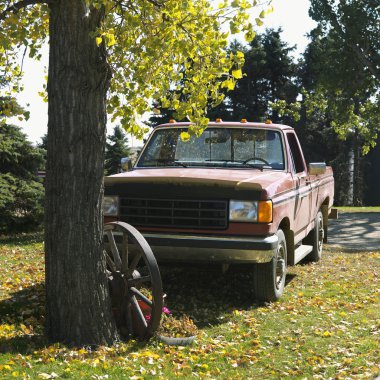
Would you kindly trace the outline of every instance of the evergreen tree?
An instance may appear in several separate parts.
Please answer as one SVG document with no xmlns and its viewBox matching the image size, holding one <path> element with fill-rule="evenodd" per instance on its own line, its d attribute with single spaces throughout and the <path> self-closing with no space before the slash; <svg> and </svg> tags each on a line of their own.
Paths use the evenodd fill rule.
<svg viewBox="0 0 380 380">
<path fill-rule="evenodd" d="M 40 149 L 33 147 L 18 127 L 12 125 L 4 124 L 0 126 L 0 232 L 8 232 L 23 231 L 33 229 L 40 225 L 43 220 L 43 207 L 44 191 L 43 186 L 37 176 L 37 171 L 44 163 L 43 153 Z"/>
<path fill-rule="evenodd" d="M 106 142 L 105 163 L 105 175 L 109 175 L 119 173 L 121 170 L 121 158 L 130 156 L 130 150 L 128 146 L 128 140 L 122 128 L 118 126 L 116 126 L 112 135 L 107 136 L 109 141 Z"/>
<path fill-rule="evenodd" d="M 243 118 L 256 121 L 270 118 L 274 120 L 279 120 L 276 111 L 273 112 L 270 107 L 270 102 L 275 102 L 279 100 L 283 100 L 287 102 L 295 101 L 298 94 L 298 87 L 296 83 L 297 73 L 297 66 L 290 54 L 296 47 L 289 47 L 287 43 L 281 40 L 281 29 L 276 30 L 268 29 L 262 34 L 257 36 L 250 44 L 245 53 L 245 62 L 242 70 L 245 75 L 237 83 L 235 91 L 228 94 L 226 102 L 231 110 L 229 120 L 239 120 Z M 242 49 L 240 45 L 235 43 L 230 47 L 235 50 Z"/>
</svg>

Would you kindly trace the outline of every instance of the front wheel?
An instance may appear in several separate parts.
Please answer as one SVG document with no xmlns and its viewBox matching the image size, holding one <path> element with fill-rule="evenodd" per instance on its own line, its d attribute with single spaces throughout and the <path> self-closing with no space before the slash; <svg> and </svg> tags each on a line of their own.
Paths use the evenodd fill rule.
<svg viewBox="0 0 380 380">
<path fill-rule="evenodd" d="M 283 294 L 287 269 L 287 251 L 285 235 L 281 229 L 279 229 L 276 234 L 278 238 L 278 244 L 276 252 L 274 256 L 270 262 L 262 264 L 254 264 L 254 297 L 259 300 L 270 302 L 278 300 Z"/>
</svg>

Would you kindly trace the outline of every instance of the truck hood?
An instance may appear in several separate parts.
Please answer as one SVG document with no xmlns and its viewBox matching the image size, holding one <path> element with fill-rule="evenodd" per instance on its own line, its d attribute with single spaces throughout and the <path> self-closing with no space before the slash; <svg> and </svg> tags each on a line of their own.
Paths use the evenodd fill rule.
<svg viewBox="0 0 380 380">
<path fill-rule="evenodd" d="M 237 190 L 253 190 L 260 191 L 264 189 L 268 191 L 271 188 L 276 188 L 276 183 L 282 182 L 288 173 L 265 169 L 261 171 L 257 169 L 242 169 L 198 168 L 160 168 L 156 169 L 138 169 L 125 173 L 105 177 L 105 186 L 126 183 L 139 183 L 168 184 L 200 186 L 216 186 L 234 188 Z"/>
</svg>

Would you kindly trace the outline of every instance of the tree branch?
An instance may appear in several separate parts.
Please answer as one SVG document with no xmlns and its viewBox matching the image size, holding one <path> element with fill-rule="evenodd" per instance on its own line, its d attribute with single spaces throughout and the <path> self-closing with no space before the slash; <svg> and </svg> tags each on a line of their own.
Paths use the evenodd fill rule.
<svg viewBox="0 0 380 380">
<path fill-rule="evenodd" d="M 155 7 L 160 8 L 164 5 L 164 2 L 162 2 L 155 0 L 147 0 L 147 1 L 155 6 Z"/>
<path fill-rule="evenodd" d="M 6 18 L 9 13 L 13 13 L 16 14 L 22 9 L 30 5 L 41 4 L 46 3 L 44 4 L 48 4 L 50 1 L 48 0 L 22 0 L 10 6 L 0 13 L 0 21 L 2 21 Z"/>
<path fill-rule="evenodd" d="M 353 43 L 348 42 L 347 44 L 351 49 L 363 66 L 365 66 L 375 78 L 379 78 L 380 73 L 375 64 L 367 54 L 363 51 L 361 47 Z M 329 14 L 331 25 L 340 36 L 344 40 L 346 40 L 346 33 L 339 21 L 336 13 L 332 8 L 332 7 L 326 0 L 325 5 Z"/>
</svg>

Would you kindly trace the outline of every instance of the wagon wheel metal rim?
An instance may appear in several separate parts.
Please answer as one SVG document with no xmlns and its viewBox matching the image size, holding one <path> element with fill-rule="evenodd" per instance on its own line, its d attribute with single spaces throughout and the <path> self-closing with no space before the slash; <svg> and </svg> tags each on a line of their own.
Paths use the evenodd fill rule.
<svg viewBox="0 0 380 380">
<path fill-rule="evenodd" d="M 109 280 L 111 296 L 111 301 L 118 306 L 116 309 L 118 314 L 117 323 L 120 334 L 128 338 L 135 337 L 142 339 L 146 339 L 152 336 L 159 326 L 163 307 L 163 294 L 161 278 L 157 262 L 149 245 L 143 236 L 132 226 L 123 222 L 111 222 L 104 225 L 104 235 L 107 239 L 104 248 L 107 265 L 107 276 Z M 128 243 L 132 243 L 135 248 L 134 254 L 130 254 Z M 141 290 L 149 289 L 149 296 L 145 295 Z M 120 245 L 115 238 L 121 236 Z M 150 313 L 146 314 L 148 309 Z"/>
</svg>

